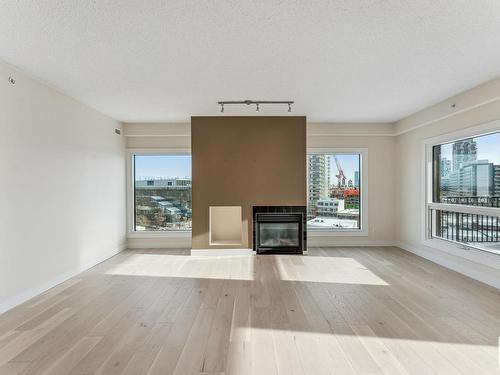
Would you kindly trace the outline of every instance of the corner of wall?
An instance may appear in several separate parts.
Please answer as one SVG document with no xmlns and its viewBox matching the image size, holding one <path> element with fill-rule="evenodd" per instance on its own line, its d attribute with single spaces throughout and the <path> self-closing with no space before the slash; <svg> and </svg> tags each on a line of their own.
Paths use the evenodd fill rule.
<svg viewBox="0 0 500 375">
<path fill-rule="evenodd" d="M 497 78 L 441 102 L 405 118 L 395 123 L 396 153 L 398 157 L 396 163 L 396 221 L 397 225 L 396 236 L 398 247 L 495 287 L 500 288 L 500 272 L 498 268 L 491 266 L 483 256 L 471 257 L 467 258 L 459 254 L 455 255 L 423 245 L 420 237 L 423 230 L 420 218 L 422 195 L 422 151 L 425 140 L 440 135 L 454 132 L 496 120 L 500 118 L 500 78 Z"/>
</svg>

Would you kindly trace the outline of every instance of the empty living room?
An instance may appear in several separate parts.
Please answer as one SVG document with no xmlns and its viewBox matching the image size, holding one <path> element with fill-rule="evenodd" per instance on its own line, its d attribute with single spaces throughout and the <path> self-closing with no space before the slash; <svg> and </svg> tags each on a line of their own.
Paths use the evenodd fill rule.
<svg viewBox="0 0 500 375">
<path fill-rule="evenodd" d="M 496 0 L 286 0 L 252 1 L 192 0 L 4 0 L 0 2 L 0 324 L 0 375 L 500 375 L 500 3 Z"/>
</svg>

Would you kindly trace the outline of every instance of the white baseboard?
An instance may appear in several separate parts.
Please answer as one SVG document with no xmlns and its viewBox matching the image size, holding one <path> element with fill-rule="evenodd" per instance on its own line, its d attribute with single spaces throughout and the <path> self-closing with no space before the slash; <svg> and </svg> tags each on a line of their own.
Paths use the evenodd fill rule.
<svg viewBox="0 0 500 375">
<path fill-rule="evenodd" d="M 190 237 L 177 237 L 173 236 L 163 237 L 155 237 L 129 237 L 127 245 L 128 249 L 148 249 L 191 248 L 192 243 Z M 314 236 L 312 237 L 308 237 L 308 247 L 312 248 L 317 247 L 355 247 L 366 246 L 371 247 L 396 246 L 396 241 L 377 240 L 355 239 L 357 240 L 347 239 L 343 239 L 342 237 Z M 205 249 L 212 252 L 215 249 Z"/>
<path fill-rule="evenodd" d="M 191 248 L 191 237 L 175 237 L 157 237 L 141 238 L 129 237 L 127 241 L 127 247 L 130 249 L 160 249 L 176 248 L 178 249 Z"/>
<path fill-rule="evenodd" d="M 309 248 L 320 247 L 364 247 L 362 246 L 371 247 L 396 246 L 396 241 L 374 240 L 343 240 L 339 237 L 309 237 L 307 240 Z"/>
<path fill-rule="evenodd" d="M 471 278 L 494 287 L 500 289 L 500 270 L 486 265 L 477 263 L 459 256 L 455 256 L 446 252 L 427 246 L 417 246 L 411 245 L 401 242 L 396 242 L 395 246 L 438 264 L 467 276 Z"/>
<path fill-rule="evenodd" d="M 29 300 L 34 297 L 39 295 L 77 275 L 116 255 L 125 249 L 125 245 L 122 245 L 115 251 L 100 258 L 57 276 L 48 281 L 27 290 L 0 303 L 0 314 L 5 312 Z"/>
<path fill-rule="evenodd" d="M 185 235 L 181 236 L 150 236 L 144 235 L 142 236 L 132 236 L 128 237 L 127 247 L 131 249 L 158 249 L 179 248 L 183 249 L 187 248 L 191 248 L 192 244 L 191 237 Z M 386 246 L 395 246 L 396 241 L 378 240 L 370 240 L 361 238 L 357 239 L 345 239 L 345 237 L 339 236 L 316 236 L 308 236 L 308 247 L 350 247 L 367 246 L 371 247 Z M 211 251 L 214 249 L 207 249 Z"/>
</svg>

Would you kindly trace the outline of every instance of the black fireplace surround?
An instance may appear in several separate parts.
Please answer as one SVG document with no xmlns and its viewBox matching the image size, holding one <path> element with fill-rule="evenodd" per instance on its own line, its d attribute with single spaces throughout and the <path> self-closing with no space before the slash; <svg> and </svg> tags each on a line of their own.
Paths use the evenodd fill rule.
<svg viewBox="0 0 500 375">
<path fill-rule="evenodd" d="M 305 206 L 253 206 L 253 250 L 260 254 L 302 254 L 307 248 L 306 221 L 307 218 Z"/>
</svg>

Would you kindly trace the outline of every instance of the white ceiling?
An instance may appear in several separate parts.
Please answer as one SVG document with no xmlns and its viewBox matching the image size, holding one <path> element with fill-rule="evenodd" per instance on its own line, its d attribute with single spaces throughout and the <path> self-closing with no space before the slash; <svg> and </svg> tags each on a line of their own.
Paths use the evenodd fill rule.
<svg viewBox="0 0 500 375">
<path fill-rule="evenodd" d="M 0 5 L 0 58 L 26 71 L 113 118 L 124 121 L 185 121 L 192 115 L 220 115 L 216 101 L 248 99 L 297 101 L 292 114 L 306 114 L 311 121 L 375 122 L 394 121 L 492 78 L 500 75 L 500 0 L 319 0 L 259 0 L 253 1 L 237 0 L 110 0 L 106 1 L 76 0 L 1 0 Z M 226 114 L 254 114 L 253 107 L 226 109 Z M 264 108 L 259 114 L 288 114 L 284 107 Z"/>
</svg>

